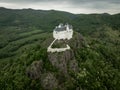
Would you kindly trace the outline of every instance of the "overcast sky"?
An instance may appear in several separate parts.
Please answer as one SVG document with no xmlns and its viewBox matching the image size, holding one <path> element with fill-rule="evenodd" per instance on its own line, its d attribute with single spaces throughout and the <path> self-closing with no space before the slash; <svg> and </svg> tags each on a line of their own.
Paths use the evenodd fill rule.
<svg viewBox="0 0 120 90">
<path fill-rule="evenodd" d="M 53 9 L 55 10 L 59 10 L 66 11 L 74 13 L 87 13 L 85 14 L 92 13 L 109 13 L 111 14 L 120 13 L 120 0 L 0 0 L 0 7 L 12 8 L 13 9 L 29 8 L 38 9 L 49 10 Z"/>
</svg>

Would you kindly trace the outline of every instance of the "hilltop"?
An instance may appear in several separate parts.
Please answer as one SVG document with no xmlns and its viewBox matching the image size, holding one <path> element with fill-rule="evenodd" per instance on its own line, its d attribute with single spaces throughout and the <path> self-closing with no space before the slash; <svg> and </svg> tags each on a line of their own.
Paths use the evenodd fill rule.
<svg viewBox="0 0 120 90">
<path fill-rule="evenodd" d="M 41 10 L 25 9 L 20 10 L 18 9 L 14 10 L 12 9 L 0 8 L 0 90 L 11 90 L 15 89 L 20 90 L 33 90 L 33 89 L 37 90 L 52 89 L 50 90 L 57 89 L 64 90 L 68 89 L 77 90 L 81 89 L 86 90 L 100 89 L 105 90 L 107 89 L 118 90 L 120 89 L 120 48 L 120 14 L 111 15 L 106 13 L 102 14 L 74 14 L 66 12 L 52 10 L 48 11 Z M 56 53 L 48 53 L 47 48 L 54 39 L 52 33 L 55 26 L 62 22 L 63 23 L 69 23 L 73 26 L 74 32 L 73 38 L 68 41 L 61 41 L 60 46 L 57 41 L 54 46 L 57 47 L 61 46 L 61 43 L 66 43 L 70 45 L 71 49 L 64 52 Z"/>
<path fill-rule="evenodd" d="M 34 79 L 38 79 L 40 80 L 39 84 L 40 83 L 44 89 L 50 89 L 48 90 L 57 89 L 63 90 L 67 89 L 66 85 L 66 83 L 69 88 L 74 88 L 72 89 L 77 88 L 74 85 L 75 81 L 74 83 L 70 81 L 74 81 L 75 78 L 74 78 L 70 75 L 74 74 L 74 75 L 78 73 L 80 69 L 78 66 L 78 61 L 76 60 L 75 53 L 77 53 L 77 51 L 75 50 L 86 47 L 85 41 L 84 40 L 82 36 L 78 33 L 74 33 L 74 35 L 72 39 L 70 40 L 60 40 L 56 42 L 61 46 L 62 43 L 60 42 L 65 42 L 69 44 L 71 48 L 72 49 L 60 52 L 48 52 L 46 53 L 46 61 L 44 61 L 45 59 L 36 61 L 33 61 L 31 65 L 28 67 L 26 72 L 28 77 L 34 80 Z"/>
</svg>

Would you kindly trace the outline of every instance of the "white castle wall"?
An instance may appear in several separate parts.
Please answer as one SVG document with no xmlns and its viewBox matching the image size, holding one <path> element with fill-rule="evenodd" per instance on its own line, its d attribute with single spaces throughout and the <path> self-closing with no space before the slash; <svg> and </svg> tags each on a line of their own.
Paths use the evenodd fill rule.
<svg viewBox="0 0 120 90">
<path fill-rule="evenodd" d="M 70 49 L 70 46 L 68 45 L 66 45 L 66 48 L 54 48 L 48 47 L 47 53 L 48 52 L 62 52 Z"/>
<path fill-rule="evenodd" d="M 66 45 L 66 48 L 52 48 L 53 43 L 57 40 L 55 39 L 50 45 L 47 50 L 47 52 L 60 52 L 65 51 L 70 49 L 70 46 L 68 45 Z"/>
<path fill-rule="evenodd" d="M 68 30 L 70 31 L 61 31 L 59 32 L 53 31 L 53 36 L 54 38 L 59 40 L 62 39 L 68 39 L 68 40 L 72 38 L 73 32 L 73 30 Z"/>
</svg>

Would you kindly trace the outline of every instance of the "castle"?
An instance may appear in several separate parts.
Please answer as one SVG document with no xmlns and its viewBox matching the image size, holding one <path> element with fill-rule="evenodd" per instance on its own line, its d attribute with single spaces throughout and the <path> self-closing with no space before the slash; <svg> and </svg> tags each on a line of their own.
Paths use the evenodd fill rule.
<svg viewBox="0 0 120 90">
<path fill-rule="evenodd" d="M 56 27 L 53 31 L 53 36 L 55 39 L 54 40 L 49 46 L 47 50 L 47 52 L 62 52 L 70 49 L 70 46 L 67 44 L 65 48 L 52 48 L 52 46 L 55 42 L 57 40 L 66 40 L 64 39 L 70 40 L 72 38 L 73 34 L 73 30 L 72 25 L 66 24 L 67 25 L 60 24 L 57 26 Z"/>
<path fill-rule="evenodd" d="M 56 27 L 53 32 L 53 36 L 54 38 L 60 40 L 61 39 L 65 40 L 63 39 L 69 39 L 67 40 L 71 39 L 73 34 L 73 30 L 72 25 L 66 24 L 67 25 L 60 24 L 57 26 Z"/>
</svg>

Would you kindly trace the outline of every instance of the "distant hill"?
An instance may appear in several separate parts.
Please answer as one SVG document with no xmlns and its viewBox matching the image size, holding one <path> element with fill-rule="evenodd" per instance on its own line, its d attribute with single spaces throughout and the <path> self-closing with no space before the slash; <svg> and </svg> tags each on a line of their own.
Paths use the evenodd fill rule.
<svg viewBox="0 0 120 90">
<path fill-rule="evenodd" d="M 120 14 L 110 15 L 106 13 L 100 14 L 74 14 L 66 12 L 61 11 L 49 10 L 41 10 L 25 9 L 12 9 L 0 8 L 0 26 L 2 27 L 6 26 L 27 27 L 36 27 L 44 30 L 45 31 L 52 31 L 54 27 L 55 26 L 62 22 L 63 23 L 69 23 L 73 25 L 75 30 L 80 31 L 82 32 L 80 33 L 88 33 L 88 29 L 94 31 L 93 29 L 97 28 L 95 27 L 100 27 L 104 25 L 108 25 L 113 28 L 115 29 L 119 29 L 120 27 L 120 23 L 119 18 L 120 20 Z"/>
</svg>

